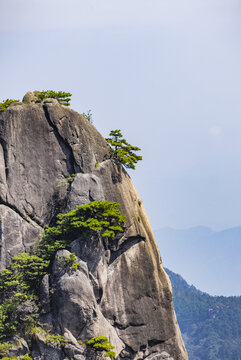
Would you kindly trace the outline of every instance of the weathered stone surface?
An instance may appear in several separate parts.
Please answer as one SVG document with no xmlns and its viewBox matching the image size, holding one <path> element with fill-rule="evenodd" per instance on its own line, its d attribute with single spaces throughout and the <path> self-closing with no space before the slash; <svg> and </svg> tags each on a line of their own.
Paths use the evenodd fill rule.
<svg viewBox="0 0 241 360">
<path fill-rule="evenodd" d="M 90 271 L 96 281 L 93 285 L 97 299 L 101 299 L 100 305 L 103 313 L 116 329 L 120 337 L 128 347 L 131 355 L 139 351 L 141 347 L 145 347 L 145 355 L 149 352 L 168 350 L 177 359 L 185 358 L 185 350 L 177 324 L 173 308 L 171 289 L 169 280 L 161 265 L 161 261 L 147 216 L 138 194 L 125 170 L 121 170 L 121 182 L 112 180 L 117 178 L 119 169 L 108 159 L 102 163 L 94 171 L 95 177 L 100 180 L 96 182 L 96 189 L 100 188 L 101 183 L 104 194 L 106 200 L 119 202 L 122 212 L 127 216 L 127 229 L 124 235 L 119 241 L 108 244 L 107 250 L 99 239 L 81 239 L 73 243 L 72 249 L 79 257 L 87 262 Z M 177 351 L 174 350 L 173 342 L 178 343 Z M 88 203 L 88 193 L 86 189 L 86 198 Z M 98 195 L 93 200 L 99 200 Z M 101 193 L 98 189 L 97 194 Z"/>
<path fill-rule="evenodd" d="M 36 338 L 31 354 L 34 360 L 36 359 L 41 360 L 65 360 L 66 357 L 61 348 L 58 344 L 49 344 L 45 342 L 46 338 L 45 334 L 37 333 Z"/>
<path fill-rule="evenodd" d="M 73 168 L 73 172 L 89 172 L 93 170 L 97 162 L 102 161 L 104 157 L 108 152 L 108 148 L 104 138 L 100 135 L 92 124 L 84 117 L 72 110 L 63 106 L 60 106 L 56 100 L 45 100 L 43 105 L 46 117 L 51 125 L 58 133 L 60 138 L 64 140 L 65 147 L 64 151 L 69 154 L 69 163 Z"/>
<path fill-rule="evenodd" d="M 28 222 L 27 219 L 23 219 L 20 215 L 10 208 L 8 206 L 0 204 L 0 269 L 5 268 L 10 262 L 12 257 L 18 254 L 18 253 L 28 251 L 34 243 L 42 229 L 36 224 L 32 222 Z"/>
<path fill-rule="evenodd" d="M 34 103 L 38 101 L 38 97 L 36 95 L 41 92 L 37 91 L 33 91 L 35 92 L 27 92 L 24 96 L 22 101 L 31 104 L 29 103 Z"/>
<path fill-rule="evenodd" d="M 49 285 L 49 275 L 46 274 L 43 278 L 40 285 L 40 301 L 43 309 L 45 313 L 49 313 L 51 311 L 50 302 Z"/>
<path fill-rule="evenodd" d="M 83 239 L 81 235 L 71 244 L 71 250 L 79 257 L 80 267 L 77 271 L 63 269 L 57 257 L 70 254 L 65 250 L 58 252 L 53 267 L 53 271 L 49 284 L 46 277 L 42 283 L 41 301 L 47 314 L 46 324 L 53 332 L 66 335 L 69 340 L 65 350 L 49 347 L 39 335 L 32 356 L 37 359 L 96 359 L 104 355 L 83 348 L 77 343 L 77 339 L 85 340 L 95 336 L 106 335 L 117 349 L 118 359 L 148 359 L 187 360 L 187 355 L 183 344 L 173 308 L 171 288 L 169 280 L 161 265 L 161 260 L 145 210 L 127 172 L 108 158 L 108 147 L 104 139 L 86 119 L 72 110 L 60 105 L 55 99 L 47 99 L 40 103 L 35 103 L 34 93 L 25 97 L 31 105 L 15 104 L 0 114 L 0 216 L 1 266 L 5 267 L 13 255 L 29 248 L 35 238 L 42 230 L 42 226 L 53 221 L 57 213 L 67 211 L 94 200 L 108 200 L 120 203 L 120 209 L 127 219 L 125 232 L 114 240 L 104 240 L 98 237 Z M 74 179 L 61 181 L 77 173 Z M 49 297 L 49 286 L 53 295 Z"/>
<path fill-rule="evenodd" d="M 29 348 L 27 343 L 23 338 L 15 337 L 13 340 L 13 344 L 14 344 L 9 350 L 8 355 L 9 357 L 14 356 L 24 356 L 24 355 L 29 353 Z"/>
<path fill-rule="evenodd" d="M 56 188 L 61 179 L 69 176 L 69 172 L 66 164 L 66 157 L 61 148 L 52 128 L 47 122 L 42 104 L 35 104 L 33 105 L 21 105 L 9 108 L 2 113 L 0 123 L 0 140 L 4 153 L 7 183 L 7 197 L 0 193 L 0 198 L 6 201 L 10 206 L 15 207 L 22 216 L 29 216 L 43 225 L 50 220 L 54 213 L 55 207 L 59 204 L 64 201 L 67 191 L 64 187 Z"/>
<path fill-rule="evenodd" d="M 125 347 L 117 335 L 116 331 L 104 317 L 97 304 L 90 278 L 87 265 L 85 262 L 80 260 L 80 266 L 77 270 L 69 268 L 66 271 L 61 260 L 61 256 L 66 256 L 70 255 L 70 252 L 66 250 L 57 251 L 53 267 L 53 276 L 52 281 L 55 292 L 53 296 L 54 310 L 54 314 L 61 332 L 63 332 L 67 329 L 72 333 L 75 338 L 83 340 L 89 339 L 95 336 L 107 336 L 110 340 L 111 343 L 115 344 L 117 354 Z"/>
<path fill-rule="evenodd" d="M 3 200 L 4 201 L 6 201 L 7 190 L 7 186 L 6 179 L 7 168 L 5 165 L 4 153 L 2 145 L 0 143 L 0 193 Z"/>
<path fill-rule="evenodd" d="M 101 200 L 105 200 L 103 189 L 100 179 L 96 175 L 92 174 L 84 174 L 79 173 L 76 176 L 71 186 L 71 190 L 69 194 L 68 199 L 67 210 L 71 210 L 76 208 L 78 206 L 83 205 L 91 201 Z"/>
</svg>

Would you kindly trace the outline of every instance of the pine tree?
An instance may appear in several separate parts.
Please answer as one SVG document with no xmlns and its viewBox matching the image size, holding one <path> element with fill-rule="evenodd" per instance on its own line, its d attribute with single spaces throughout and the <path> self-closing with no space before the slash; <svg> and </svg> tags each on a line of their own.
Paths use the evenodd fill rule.
<svg viewBox="0 0 241 360">
<path fill-rule="evenodd" d="M 58 92 L 52 90 L 48 90 L 46 91 L 42 91 L 38 94 L 37 95 L 38 99 L 42 100 L 48 98 L 52 98 L 56 99 L 59 103 L 63 105 L 68 106 L 70 105 L 70 102 L 72 94 L 70 93 L 60 91 Z"/>
<path fill-rule="evenodd" d="M 140 151 L 141 149 L 128 143 L 123 137 L 121 130 L 111 130 L 110 134 L 108 135 L 112 138 L 106 138 L 107 143 L 110 144 L 110 151 L 112 154 L 114 159 L 122 164 L 126 167 L 128 168 L 135 169 L 135 165 L 138 161 L 142 160 L 142 156 L 137 155 L 136 156 L 135 151 Z"/>
</svg>

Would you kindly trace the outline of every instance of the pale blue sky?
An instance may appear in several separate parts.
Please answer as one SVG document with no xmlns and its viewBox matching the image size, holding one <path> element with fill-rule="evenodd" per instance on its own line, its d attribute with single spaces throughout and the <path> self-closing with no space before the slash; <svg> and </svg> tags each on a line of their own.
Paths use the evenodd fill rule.
<svg viewBox="0 0 241 360">
<path fill-rule="evenodd" d="M 130 174 L 142 198 L 154 229 L 166 226 L 181 228 L 198 225 L 205 225 L 217 229 L 240 225 L 241 203 L 241 2 L 232 0 L 71 0 L 0 0 L 1 77 L 0 88 L 0 100 L 7 98 L 21 98 L 26 91 L 48 89 L 69 91 L 73 93 L 71 107 L 81 113 L 92 109 L 94 124 L 105 137 L 111 129 L 121 129 L 128 141 L 142 148 L 143 162 L 138 164 L 136 172 L 130 170 Z"/>
</svg>

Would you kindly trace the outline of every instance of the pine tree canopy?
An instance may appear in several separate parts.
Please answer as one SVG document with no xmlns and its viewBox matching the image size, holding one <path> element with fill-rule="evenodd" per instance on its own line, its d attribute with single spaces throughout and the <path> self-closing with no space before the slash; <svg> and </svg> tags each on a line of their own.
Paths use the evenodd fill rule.
<svg viewBox="0 0 241 360">
<path fill-rule="evenodd" d="M 48 90 L 46 91 L 41 91 L 38 95 L 37 93 L 37 97 L 41 100 L 48 98 L 53 98 L 57 100 L 58 100 L 59 103 L 63 105 L 68 106 L 70 105 L 70 97 L 73 95 L 70 93 L 60 91 L 58 92 L 52 90 Z"/>
<path fill-rule="evenodd" d="M 8 99 L 4 100 L 4 101 L 0 103 L 0 112 L 4 111 L 6 109 L 13 103 L 19 102 L 19 100 L 11 99 Z"/>
<path fill-rule="evenodd" d="M 128 168 L 135 169 L 135 165 L 138 161 L 142 160 L 142 156 L 135 154 L 136 151 L 140 151 L 141 150 L 139 147 L 133 146 L 126 141 L 123 137 L 121 130 L 111 130 L 110 135 L 109 133 L 110 138 L 106 138 L 107 143 L 110 145 L 110 150 L 114 156 L 114 159 L 118 161 Z"/>
</svg>

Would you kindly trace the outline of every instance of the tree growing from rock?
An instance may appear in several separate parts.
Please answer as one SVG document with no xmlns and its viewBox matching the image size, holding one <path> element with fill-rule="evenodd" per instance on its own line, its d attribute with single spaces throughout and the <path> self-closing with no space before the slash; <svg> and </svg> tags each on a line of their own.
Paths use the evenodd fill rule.
<svg viewBox="0 0 241 360">
<path fill-rule="evenodd" d="M 11 99 L 8 99 L 4 100 L 4 101 L 0 103 L 0 112 L 4 111 L 5 110 L 13 103 L 19 102 L 19 100 Z"/>
<path fill-rule="evenodd" d="M 133 146 L 126 141 L 123 137 L 121 130 L 111 130 L 110 135 L 109 133 L 110 138 L 106 138 L 107 143 L 110 145 L 110 150 L 111 154 L 115 161 L 120 163 L 122 164 L 127 168 L 135 169 L 135 165 L 138 161 L 142 160 L 142 156 L 136 154 L 135 152 L 141 150 L 138 146 Z"/>
<path fill-rule="evenodd" d="M 70 106 L 70 102 L 72 94 L 70 93 L 65 92 L 61 91 L 57 92 L 52 90 L 48 90 L 44 91 L 41 91 L 41 92 L 37 94 L 38 99 L 41 100 L 48 98 L 53 98 L 57 100 L 61 105 Z"/>
</svg>

